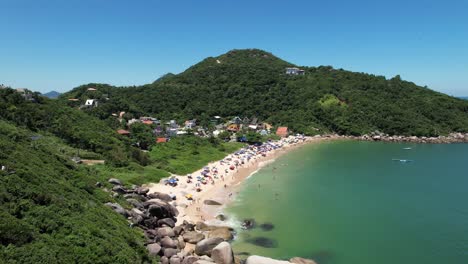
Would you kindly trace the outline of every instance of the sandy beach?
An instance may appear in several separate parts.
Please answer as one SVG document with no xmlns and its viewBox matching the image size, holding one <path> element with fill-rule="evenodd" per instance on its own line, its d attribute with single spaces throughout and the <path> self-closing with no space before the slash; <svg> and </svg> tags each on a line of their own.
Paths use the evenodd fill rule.
<svg viewBox="0 0 468 264">
<path fill-rule="evenodd" d="M 288 136 L 290 137 L 265 144 L 261 147 L 250 146 L 242 148 L 240 151 L 227 155 L 224 159 L 209 163 L 203 168 L 190 174 L 191 179 L 186 175 L 172 175 L 171 177 L 177 179 L 177 185 L 173 186 L 166 184 L 168 179 L 162 179 L 159 183 L 147 184 L 150 189 L 150 193 L 157 192 L 165 193 L 177 197 L 172 203 L 179 210 L 179 214 L 177 218 L 177 223 L 181 223 L 185 220 L 192 222 L 202 221 L 209 222 L 214 225 L 219 224 L 223 224 L 223 222 L 216 219 L 216 216 L 222 213 L 223 208 L 233 199 L 241 186 L 244 179 L 253 174 L 264 166 L 272 162 L 278 157 L 285 154 L 289 151 L 307 144 L 319 142 L 334 139 L 337 137 L 304 137 Z M 220 205 L 209 205 L 204 202 L 208 200 L 215 201 Z"/>
</svg>

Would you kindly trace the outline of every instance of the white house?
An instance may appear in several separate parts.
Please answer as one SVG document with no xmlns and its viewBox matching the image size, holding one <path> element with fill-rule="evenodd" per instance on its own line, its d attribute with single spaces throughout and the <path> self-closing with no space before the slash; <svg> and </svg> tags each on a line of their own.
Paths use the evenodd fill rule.
<svg viewBox="0 0 468 264">
<path fill-rule="evenodd" d="M 85 106 L 88 107 L 97 107 L 98 105 L 98 100 L 94 99 L 88 99 L 87 101 L 86 99 Z"/>
<path fill-rule="evenodd" d="M 305 73 L 305 71 L 301 69 L 294 67 L 289 67 L 287 68 L 286 69 L 286 74 L 291 75 L 304 75 Z"/>
</svg>

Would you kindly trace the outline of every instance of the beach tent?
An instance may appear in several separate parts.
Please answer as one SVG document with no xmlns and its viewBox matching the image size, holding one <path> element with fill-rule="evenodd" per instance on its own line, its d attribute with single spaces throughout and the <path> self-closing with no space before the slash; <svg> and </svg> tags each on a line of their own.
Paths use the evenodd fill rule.
<svg viewBox="0 0 468 264">
<path fill-rule="evenodd" d="M 189 200 L 192 200 L 193 198 L 192 194 L 188 194 L 184 196 Z"/>
</svg>

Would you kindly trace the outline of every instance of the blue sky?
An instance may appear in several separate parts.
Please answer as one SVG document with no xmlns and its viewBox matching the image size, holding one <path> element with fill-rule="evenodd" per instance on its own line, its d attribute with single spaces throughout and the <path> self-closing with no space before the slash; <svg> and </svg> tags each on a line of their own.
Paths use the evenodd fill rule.
<svg viewBox="0 0 468 264">
<path fill-rule="evenodd" d="M 389 1 L 281 1 L 209 0 L 175 1 L 144 0 L 134 1 L 108 0 L 41 0 L 0 0 L 0 82 L 14 87 L 23 87 L 44 92 L 52 90 L 66 91 L 85 83 L 98 82 L 120 85 L 138 85 L 151 82 L 167 72 L 178 73 L 208 56 L 215 56 L 236 48 L 258 48 L 266 50 L 292 63 L 309 66 L 330 65 L 334 67 L 392 77 L 399 74 L 405 79 L 451 95 L 468 95 L 468 1 L 395 0 Z"/>
</svg>

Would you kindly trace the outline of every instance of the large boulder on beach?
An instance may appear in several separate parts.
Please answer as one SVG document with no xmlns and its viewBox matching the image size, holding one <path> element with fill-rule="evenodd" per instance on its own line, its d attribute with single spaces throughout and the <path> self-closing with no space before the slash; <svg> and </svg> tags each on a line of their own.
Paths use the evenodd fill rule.
<svg viewBox="0 0 468 264">
<path fill-rule="evenodd" d="M 153 192 L 155 193 L 151 193 L 147 194 L 148 197 L 152 199 L 159 199 L 163 201 L 169 202 L 173 200 L 171 196 L 170 195 L 158 192 Z"/>
<path fill-rule="evenodd" d="M 204 235 L 201 233 L 195 231 L 191 231 L 183 234 L 184 241 L 188 243 L 196 244 L 197 243 L 204 239 L 205 239 L 205 235 Z"/>
<path fill-rule="evenodd" d="M 147 244 L 147 249 L 149 253 L 149 255 L 154 257 L 158 255 L 161 250 L 161 246 L 157 243 Z"/>
<path fill-rule="evenodd" d="M 179 250 L 174 248 L 165 248 L 164 251 L 164 256 L 167 256 L 165 257 L 170 258 L 175 255 L 179 252 Z"/>
<path fill-rule="evenodd" d="M 116 185 L 122 185 L 122 183 L 119 179 L 113 178 L 111 178 L 107 181 L 110 183 Z"/>
<path fill-rule="evenodd" d="M 177 248 L 178 243 L 176 243 L 173 239 L 168 236 L 166 236 L 162 238 L 160 242 L 161 246 L 165 248 Z"/>
<path fill-rule="evenodd" d="M 175 221 L 171 218 L 166 218 L 158 220 L 158 225 L 163 226 L 164 226 L 164 225 L 172 228 L 175 227 Z"/>
<path fill-rule="evenodd" d="M 182 264 L 192 264 L 197 261 L 198 261 L 198 257 L 194 256 L 188 256 L 184 258 L 182 262 Z"/>
<path fill-rule="evenodd" d="M 140 195 L 145 195 L 149 192 L 149 188 L 145 187 L 138 187 L 140 188 L 136 188 L 135 192 Z"/>
<path fill-rule="evenodd" d="M 159 219 L 176 217 L 179 213 L 177 209 L 173 206 L 166 202 L 159 199 L 152 199 L 143 203 L 144 206 L 148 208 L 148 210 L 149 214 L 158 218 Z"/>
<path fill-rule="evenodd" d="M 300 257 L 295 257 L 288 260 L 292 263 L 299 264 L 317 264 L 314 260 L 302 258 Z"/>
<path fill-rule="evenodd" d="M 174 237 L 175 235 L 175 234 L 172 228 L 168 227 L 163 227 L 156 229 L 156 234 L 157 236 L 163 238 L 161 237 L 166 237 L 166 236 L 170 237 Z"/>
<path fill-rule="evenodd" d="M 160 263 L 163 264 L 169 264 L 169 258 L 165 256 L 162 256 L 160 259 Z"/>
<path fill-rule="evenodd" d="M 245 264 L 291 264 L 291 262 L 279 260 L 277 260 L 270 258 L 254 255 L 247 257 Z"/>
<path fill-rule="evenodd" d="M 126 194 L 127 192 L 127 190 L 123 187 L 119 185 L 117 185 L 113 187 L 112 190 L 113 191 L 119 194 Z"/>
<path fill-rule="evenodd" d="M 173 229 L 174 233 L 178 236 L 183 234 L 182 233 L 184 232 L 184 227 L 181 225 L 177 226 L 176 225 Z"/>
<path fill-rule="evenodd" d="M 213 238 L 209 238 L 202 240 L 196 244 L 195 251 L 196 254 L 199 255 L 204 255 L 211 256 L 211 253 L 213 249 L 214 248 L 219 244 L 224 241 L 222 238 L 215 237 Z"/>
<path fill-rule="evenodd" d="M 211 253 L 211 258 L 218 264 L 233 264 L 234 262 L 234 256 L 230 244 L 226 242 L 222 242 L 215 247 L 214 247 Z"/>
<path fill-rule="evenodd" d="M 229 227 L 217 227 L 208 232 L 208 238 L 216 237 L 221 238 L 226 241 L 232 240 L 233 239 L 233 235 L 231 231 L 232 229 Z"/>
<path fill-rule="evenodd" d="M 223 204 L 219 202 L 214 200 L 207 200 L 209 199 L 203 201 L 205 202 L 202 202 L 206 205 L 216 205 L 218 206 Z"/>
<path fill-rule="evenodd" d="M 111 209 L 125 217 L 128 217 L 128 213 L 127 212 L 120 204 L 116 203 L 112 203 L 108 202 L 109 203 L 105 203 L 105 205 L 111 208 Z"/>
<path fill-rule="evenodd" d="M 181 264 L 182 261 L 180 257 L 176 255 L 175 255 L 170 258 L 170 262 L 168 263 L 173 264 Z"/>
</svg>

